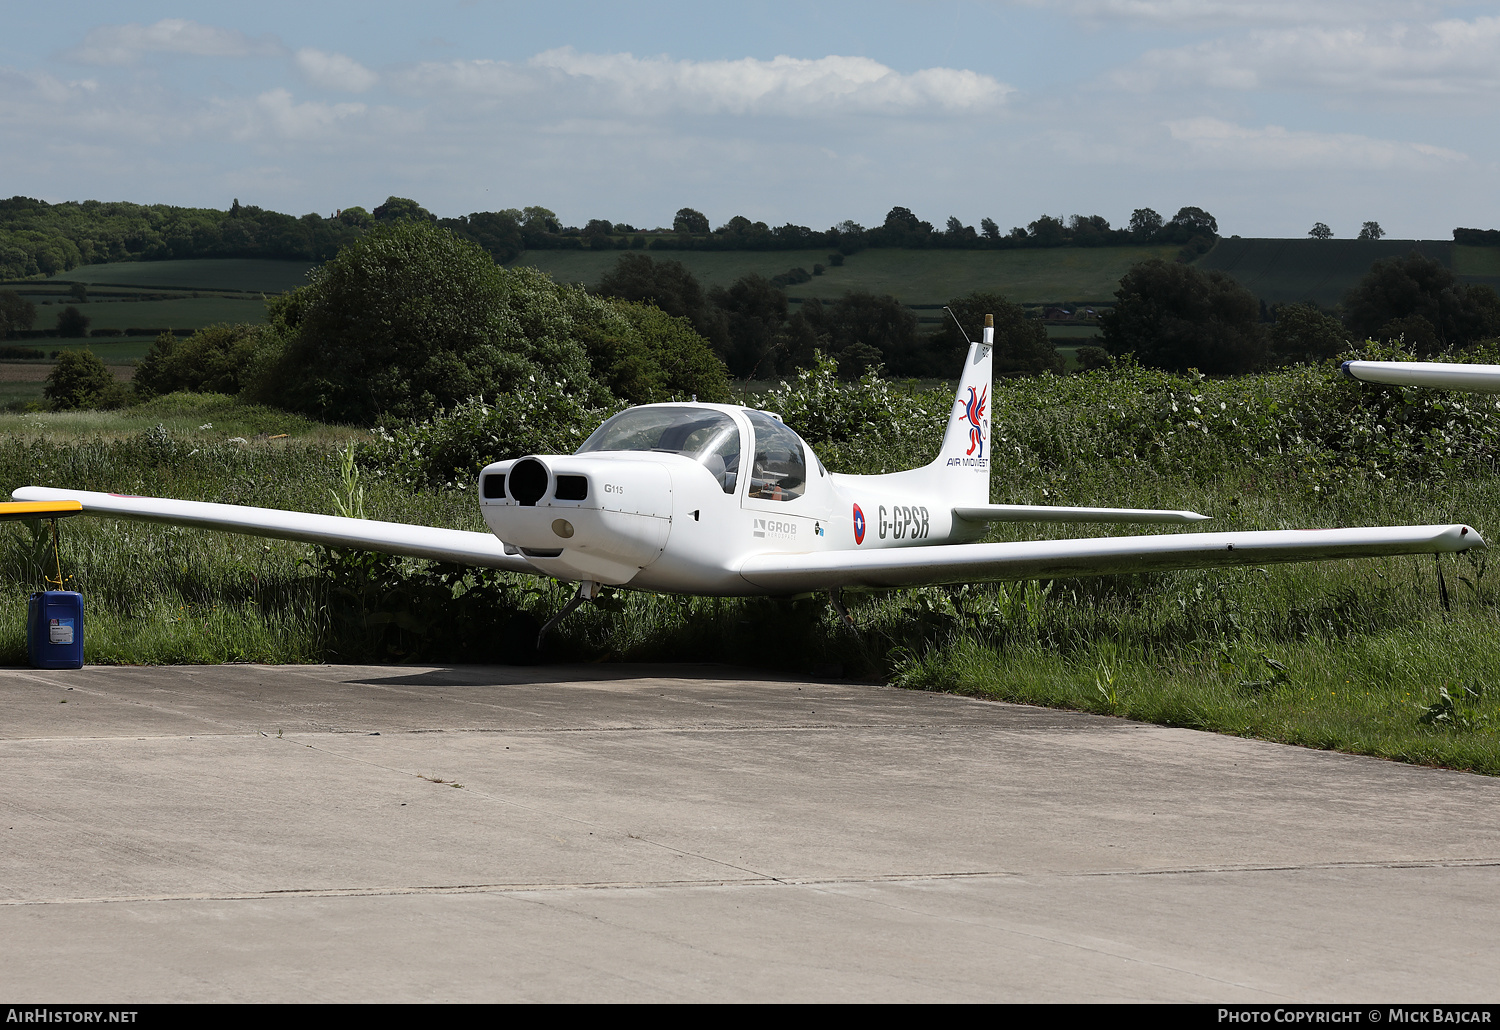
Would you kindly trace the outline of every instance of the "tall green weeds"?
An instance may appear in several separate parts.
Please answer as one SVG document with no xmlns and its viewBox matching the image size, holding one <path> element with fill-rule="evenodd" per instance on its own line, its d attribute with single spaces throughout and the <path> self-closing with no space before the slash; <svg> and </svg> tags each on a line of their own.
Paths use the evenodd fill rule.
<svg viewBox="0 0 1500 1030">
<path fill-rule="evenodd" d="M 860 677 L 1500 774 L 1500 593 L 1483 552 L 1442 558 L 1452 609 L 1441 608 L 1431 557 L 846 594 L 857 629 L 851 633 L 822 599 L 712 599 L 615 592 L 575 613 L 547 638 L 546 660 L 703 660 Z M 1082 375 L 996 382 L 992 402 L 994 501 L 1188 507 L 1216 516 L 1215 529 L 1465 522 L 1500 540 L 1500 477 L 1494 469 L 1500 414 L 1494 400 L 1344 383 L 1331 368 L 1304 368 L 1222 382 L 1124 367 Z M 528 577 L 162 526 L 74 518 L 62 530 L 62 565 L 85 596 L 90 662 L 313 661 L 505 661 L 528 655 L 538 627 L 567 601 L 569 587 Z M 39 484 L 341 513 L 480 531 L 471 477 L 487 461 L 530 451 L 571 450 L 606 412 L 585 411 L 560 394 L 538 400 L 533 422 L 521 418 L 525 405 L 472 401 L 446 416 L 365 435 L 228 408 L 172 408 L 96 421 L 30 414 L 0 441 L 0 487 Z M 827 363 L 753 400 L 785 417 L 835 471 L 880 472 L 928 461 L 946 419 L 952 392 L 874 379 L 841 384 Z M 0 529 L 0 661 L 24 663 L 24 596 L 42 585 L 37 537 L 20 523 Z M 1110 528 L 997 526 L 992 539 L 1108 533 Z"/>
</svg>

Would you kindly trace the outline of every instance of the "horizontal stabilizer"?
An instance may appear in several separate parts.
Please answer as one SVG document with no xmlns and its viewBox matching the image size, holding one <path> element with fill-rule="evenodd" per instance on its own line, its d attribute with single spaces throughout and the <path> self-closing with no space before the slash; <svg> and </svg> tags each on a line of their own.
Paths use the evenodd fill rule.
<svg viewBox="0 0 1500 1030">
<path fill-rule="evenodd" d="M 975 523 L 1002 522 L 1097 523 L 1187 523 L 1210 520 L 1209 516 L 1190 511 L 1170 510 L 1020 505 L 985 505 L 953 508 L 954 518 Z"/>
<path fill-rule="evenodd" d="M 77 502 L 86 515 L 123 518 L 301 541 L 330 547 L 366 550 L 534 574 L 538 571 L 518 555 L 505 554 L 505 545 L 492 534 L 245 506 L 25 486 L 12 492 L 18 502 Z"/>
<path fill-rule="evenodd" d="M 1500 366 L 1493 365 L 1429 362 L 1347 361 L 1341 366 L 1344 374 L 1359 381 L 1392 385 L 1479 392 L 1500 392 Z"/>
<path fill-rule="evenodd" d="M 937 584 L 1055 578 L 1412 554 L 1454 552 L 1485 546 L 1478 532 L 1465 525 L 1173 534 L 1000 543 L 954 544 L 880 549 L 752 556 L 741 567 L 742 578 L 754 585 L 780 594 L 860 586 L 885 588 Z"/>
</svg>

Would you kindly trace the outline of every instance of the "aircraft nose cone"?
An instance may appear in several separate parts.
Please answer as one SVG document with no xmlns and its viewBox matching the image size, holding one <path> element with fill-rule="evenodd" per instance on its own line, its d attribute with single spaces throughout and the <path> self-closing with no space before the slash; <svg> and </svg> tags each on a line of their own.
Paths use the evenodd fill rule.
<svg viewBox="0 0 1500 1030">
<path fill-rule="evenodd" d="M 549 481 L 548 467 L 536 458 L 528 457 L 518 461 L 513 465 L 508 478 L 508 493 L 521 506 L 535 506 L 538 500 L 546 494 Z"/>
</svg>

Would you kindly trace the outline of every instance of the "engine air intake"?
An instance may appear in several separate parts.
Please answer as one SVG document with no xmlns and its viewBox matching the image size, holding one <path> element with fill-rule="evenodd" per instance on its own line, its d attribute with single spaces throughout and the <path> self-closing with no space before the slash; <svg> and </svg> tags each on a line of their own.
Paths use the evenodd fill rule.
<svg viewBox="0 0 1500 1030">
<path fill-rule="evenodd" d="M 569 475 L 559 474 L 556 478 L 555 496 L 557 500 L 578 501 L 586 500 L 588 496 L 588 479 L 582 475 Z"/>
<path fill-rule="evenodd" d="M 522 506 L 533 506 L 546 494 L 549 478 L 548 469 L 539 461 L 533 458 L 525 458 L 515 463 L 510 470 L 509 479 L 509 495 Z"/>
</svg>

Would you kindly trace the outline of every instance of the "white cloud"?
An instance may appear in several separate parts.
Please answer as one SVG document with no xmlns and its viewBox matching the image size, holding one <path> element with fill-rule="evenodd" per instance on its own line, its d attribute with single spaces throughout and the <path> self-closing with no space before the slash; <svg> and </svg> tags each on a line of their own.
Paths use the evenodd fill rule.
<svg viewBox="0 0 1500 1030">
<path fill-rule="evenodd" d="M 562 101 L 569 92 L 587 94 L 590 102 L 638 115 L 669 111 L 818 117 L 843 113 L 895 114 L 938 111 L 963 112 L 998 106 L 1013 89 L 991 77 L 962 69 L 932 68 L 904 74 L 868 58 L 833 56 L 817 59 L 779 58 L 702 61 L 638 58 L 630 54 L 585 54 L 565 48 L 540 53 L 521 66 L 488 60 L 421 64 L 404 74 L 403 83 L 414 92 L 461 92 L 502 99 L 520 94 L 541 92 Z"/>
<path fill-rule="evenodd" d="M 1156 27 L 1180 28 L 1228 24 L 1279 25 L 1340 24 L 1427 17 L 1446 7 L 1461 6 L 1451 0 L 1308 0 L 1060 0 L 1010 0 L 1014 4 L 1063 12 L 1084 23 L 1131 22 Z"/>
<path fill-rule="evenodd" d="M 0 118 L 11 120 L 22 111 L 38 104 L 61 104 L 74 97 L 79 87 L 79 83 L 69 83 L 43 71 L 26 69 L 0 68 L 0 90 L 7 99 L 7 103 L 0 106 Z"/>
<path fill-rule="evenodd" d="M 1237 90 L 1275 90 L 1298 89 L 1408 97 L 1500 94 L 1500 17 L 1479 17 L 1472 21 L 1448 20 L 1420 25 L 1394 24 L 1376 27 L 1320 27 L 1256 31 L 1168 50 L 1151 51 L 1115 75 L 1116 81 L 1130 88 L 1148 90 L 1196 85 Z"/>
<path fill-rule="evenodd" d="M 297 103 L 290 92 L 282 87 L 260 94 L 249 107 L 247 120 L 235 134 L 236 138 L 244 140 L 261 137 L 263 128 L 267 127 L 278 137 L 302 140 L 325 138 L 344 123 L 365 114 L 367 110 L 366 105 L 359 103 L 330 104 L 313 101 Z"/>
<path fill-rule="evenodd" d="M 1446 166 L 1469 161 L 1466 155 L 1453 150 L 1424 144 L 1380 139 L 1354 134 L 1295 131 L 1279 126 L 1250 128 L 1207 116 L 1166 122 L 1172 139 L 1186 146 L 1190 152 L 1216 166 L 1237 169 L 1383 169 Z"/>
<path fill-rule="evenodd" d="M 378 75 L 351 58 L 341 54 L 327 52 L 311 48 L 304 48 L 297 51 L 295 58 L 297 66 L 307 80 L 314 85 L 324 89 L 355 93 L 367 91 L 377 83 Z"/>
<path fill-rule="evenodd" d="M 134 24 L 99 26 L 89 31 L 82 43 L 64 56 L 84 63 L 104 65 L 121 65 L 134 63 L 149 53 L 174 53 L 205 57 L 242 57 L 274 55 L 283 52 L 283 46 L 269 35 L 253 38 L 234 30 L 205 25 L 185 19 L 166 18 L 152 25 Z"/>
</svg>

